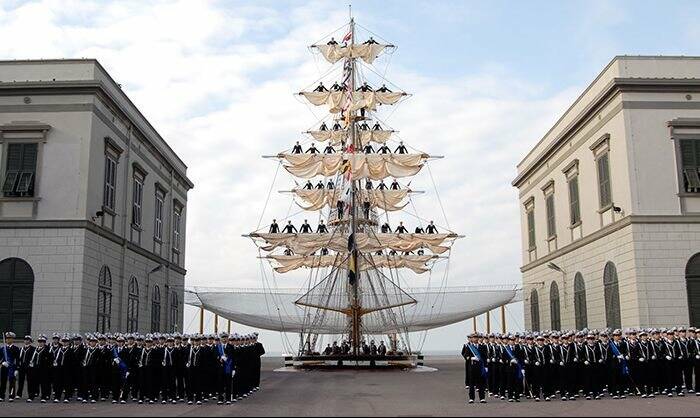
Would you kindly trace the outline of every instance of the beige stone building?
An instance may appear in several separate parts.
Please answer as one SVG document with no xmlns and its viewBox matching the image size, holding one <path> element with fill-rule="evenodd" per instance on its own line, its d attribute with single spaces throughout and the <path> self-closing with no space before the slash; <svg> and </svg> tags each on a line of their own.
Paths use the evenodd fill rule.
<svg viewBox="0 0 700 418">
<path fill-rule="evenodd" d="M 2 184 L 0 195 L 0 329 L 24 333 L 136 331 L 145 332 L 182 329 L 185 265 L 185 229 L 187 209 L 187 193 L 193 186 L 186 173 L 186 166 L 96 60 L 43 60 L 39 61 L 0 61 L 0 177 Z"/>
<path fill-rule="evenodd" d="M 543 138 L 518 165 L 518 174 L 513 184 L 519 191 L 522 223 L 523 273 L 526 328 L 535 330 L 637 327 L 660 327 L 691 324 L 700 327 L 700 125 L 700 57 L 616 57 L 580 96 Z"/>
</svg>

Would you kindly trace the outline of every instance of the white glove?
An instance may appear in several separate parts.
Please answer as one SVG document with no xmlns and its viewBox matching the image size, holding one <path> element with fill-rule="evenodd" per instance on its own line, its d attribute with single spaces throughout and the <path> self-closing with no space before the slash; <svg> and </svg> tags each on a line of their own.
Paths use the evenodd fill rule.
<svg viewBox="0 0 700 418">
<path fill-rule="evenodd" d="M 3 362 L 1 365 L 2 367 L 7 368 L 9 367 L 9 363 L 7 362 Z"/>
<path fill-rule="evenodd" d="M 485 368 L 486 373 L 488 373 L 489 369 L 490 368 Z"/>
<path fill-rule="evenodd" d="M 564 362 L 560 362 L 559 364 L 560 366 L 564 366 L 566 364 Z"/>
<path fill-rule="evenodd" d="M 186 364 L 186 368 L 190 368 L 191 364 L 189 362 L 187 363 Z"/>
<path fill-rule="evenodd" d="M 657 357 L 656 356 L 652 356 L 651 360 L 652 359 L 653 360 L 657 360 Z"/>
<path fill-rule="evenodd" d="M 130 374 L 130 372 L 126 372 L 125 377 L 128 378 Z"/>
<path fill-rule="evenodd" d="M 539 361 L 535 363 L 536 366 L 540 366 L 540 362 Z"/>
<path fill-rule="evenodd" d="M 630 356 L 626 356 L 625 358 L 626 360 L 630 360 Z"/>
<path fill-rule="evenodd" d="M 19 371 L 15 371 L 14 374 L 15 379 L 17 379 L 19 376 Z"/>
<path fill-rule="evenodd" d="M 578 363 L 579 361 L 578 357 L 577 359 L 576 357 L 574 360 L 574 363 Z"/>
<path fill-rule="evenodd" d="M 603 359 L 599 360 L 598 361 L 599 364 L 603 364 L 605 362 L 602 360 Z"/>
<path fill-rule="evenodd" d="M 117 358 L 116 357 L 113 361 L 115 365 L 119 365 L 120 364 L 120 360 Z"/>
<path fill-rule="evenodd" d="M 555 361 L 554 360 L 550 360 L 550 364 L 555 364 Z"/>
<path fill-rule="evenodd" d="M 672 357 L 670 356 L 666 356 L 666 359 L 669 361 L 673 360 L 672 359 Z"/>
<path fill-rule="evenodd" d="M 644 358 L 640 358 L 639 361 L 639 362 L 643 362 L 641 363 L 645 362 L 645 359 Z"/>
<path fill-rule="evenodd" d="M 517 360 L 516 359 L 512 359 L 510 363 L 514 365 L 518 364 L 517 363 Z"/>
<path fill-rule="evenodd" d="M 586 366 L 590 365 L 590 362 L 589 361 L 585 361 L 584 363 Z"/>
<path fill-rule="evenodd" d="M 231 375 L 233 379 L 236 375 L 236 371 L 234 371 L 236 370 L 232 371 L 232 375 Z"/>
<path fill-rule="evenodd" d="M 487 364 L 489 364 L 493 361 L 491 359 L 487 359 Z"/>
<path fill-rule="evenodd" d="M 524 362 L 527 366 L 528 365 L 530 364 L 529 360 L 525 360 Z"/>
<path fill-rule="evenodd" d="M 58 367 L 58 363 L 56 362 L 54 362 L 53 365 L 53 367 Z"/>
<path fill-rule="evenodd" d="M 478 363 L 479 361 L 478 359 L 474 358 L 473 358 L 470 360 L 474 363 Z"/>
<path fill-rule="evenodd" d="M 221 357 L 222 361 L 226 362 L 228 360 L 227 357 L 227 355 L 226 357 L 225 355 Z"/>
<path fill-rule="evenodd" d="M 623 360 L 624 358 L 624 356 L 623 355 L 619 355 L 617 358 L 620 360 Z"/>
<path fill-rule="evenodd" d="M 695 358 L 696 356 L 696 360 L 700 360 L 700 355 L 696 355 Z"/>
</svg>

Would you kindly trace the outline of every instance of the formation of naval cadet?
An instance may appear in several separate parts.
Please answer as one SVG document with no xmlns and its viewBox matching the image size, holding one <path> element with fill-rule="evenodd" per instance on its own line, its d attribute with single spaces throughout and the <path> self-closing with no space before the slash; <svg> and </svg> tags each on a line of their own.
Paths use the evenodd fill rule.
<svg viewBox="0 0 700 418">
<path fill-rule="evenodd" d="M 24 337 L 24 345 L 15 344 L 16 334 L 7 331 L 0 352 L 0 402 L 12 402 L 23 399 L 27 402 L 54 403 L 93 403 L 110 401 L 114 404 L 133 402 L 141 404 L 170 404 L 183 403 L 200 405 L 207 402 L 215 402 L 219 405 L 229 405 L 244 400 L 260 390 L 261 356 L 265 354 L 264 346 L 258 341 L 258 334 L 243 335 L 222 333 L 218 335 L 102 335 L 74 336 L 54 334 L 50 343 L 44 335 L 38 337 L 35 344 L 31 336 Z"/>
<path fill-rule="evenodd" d="M 637 396 L 644 398 L 684 396 L 691 395 L 700 396 L 700 329 L 682 328 L 639 330 L 591 331 L 496 335 L 471 334 L 467 343 L 463 346 L 462 355 L 466 362 L 466 384 L 469 404 L 475 403 L 477 395 L 480 403 L 486 403 L 487 396 L 509 402 L 520 402 L 522 397 L 536 401 L 574 401 L 579 399 L 598 400 L 606 396 L 616 399 Z"/>
</svg>

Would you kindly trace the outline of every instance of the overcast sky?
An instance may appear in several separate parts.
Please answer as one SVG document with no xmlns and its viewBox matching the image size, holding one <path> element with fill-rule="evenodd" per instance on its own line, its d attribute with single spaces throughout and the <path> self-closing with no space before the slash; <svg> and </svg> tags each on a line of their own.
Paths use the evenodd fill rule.
<svg viewBox="0 0 700 418">
<path fill-rule="evenodd" d="M 288 197 L 275 192 L 294 186 L 290 176 L 280 172 L 275 182 L 276 162 L 259 158 L 289 148 L 320 116 L 292 94 L 314 82 L 330 67 L 306 47 L 347 22 L 348 9 L 337 1 L 76 1 L 50 0 L 31 2 L 0 0 L 0 59 L 96 57 L 187 164 L 196 187 L 189 195 L 187 258 L 188 285 L 259 288 L 262 282 L 256 248 L 241 235 L 296 211 Z M 510 186 L 518 162 L 607 63 L 617 54 L 700 55 L 700 2 L 598 1 L 537 2 L 491 1 L 366 1 L 354 1 L 353 12 L 359 24 L 400 47 L 393 54 L 376 61 L 376 72 L 415 96 L 402 105 L 380 115 L 412 147 L 448 157 L 429 165 L 448 218 L 443 218 L 430 174 L 425 171 L 414 180 L 411 187 L 428 192 L 414 199 L 416 214 L 468 236 L 454 247 L 448 286 L 519 283 L 521 259 L 519 213 L 516 191 Z M 425 350 L 457 349 L 472 324 L 461 324 L 430 333 Z M 279 287 L 299 287 L 307 275 L 300 273 L 278 278 Z M 283 350 L 279 334 L 265 333 L 263 338 L 273 352 Z M 522 327 L 522 310 L 512 309 L 508 315 L 513 328 Z M 411 230 L 417 221 L 411 214 L 394 214 L 392 220 L 404 219 Z M 194 330 L 196 322 L 193 311 L 188 309 L 184 324 Z M 428 279 L 408 277 L 419 286 Z M 263 214 L 269 189 L 274 191 Z"/>
</svg>

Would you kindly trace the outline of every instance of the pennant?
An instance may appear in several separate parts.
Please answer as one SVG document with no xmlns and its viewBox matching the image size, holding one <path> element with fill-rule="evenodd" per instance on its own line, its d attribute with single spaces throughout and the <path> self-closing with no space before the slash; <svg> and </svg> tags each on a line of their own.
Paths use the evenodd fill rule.
<svg viewBox="0 0 700 418">
<path fill-rule="evenodd" d="M 349 42 L 352 38 L 352 36 L 353 34 L 351 29 L 344 37 L 342 42 Z"/>
<path fill-rule="evenodd" d="M 348 242 L 348 251 L 350 254 L 350 261 L 348 267 L 348 279 L 350 285 L 355 285 L 357 278 L 357 273 L 355 246 L 355 240 L 354 233 L 349 235 Z"/>
</svg>

